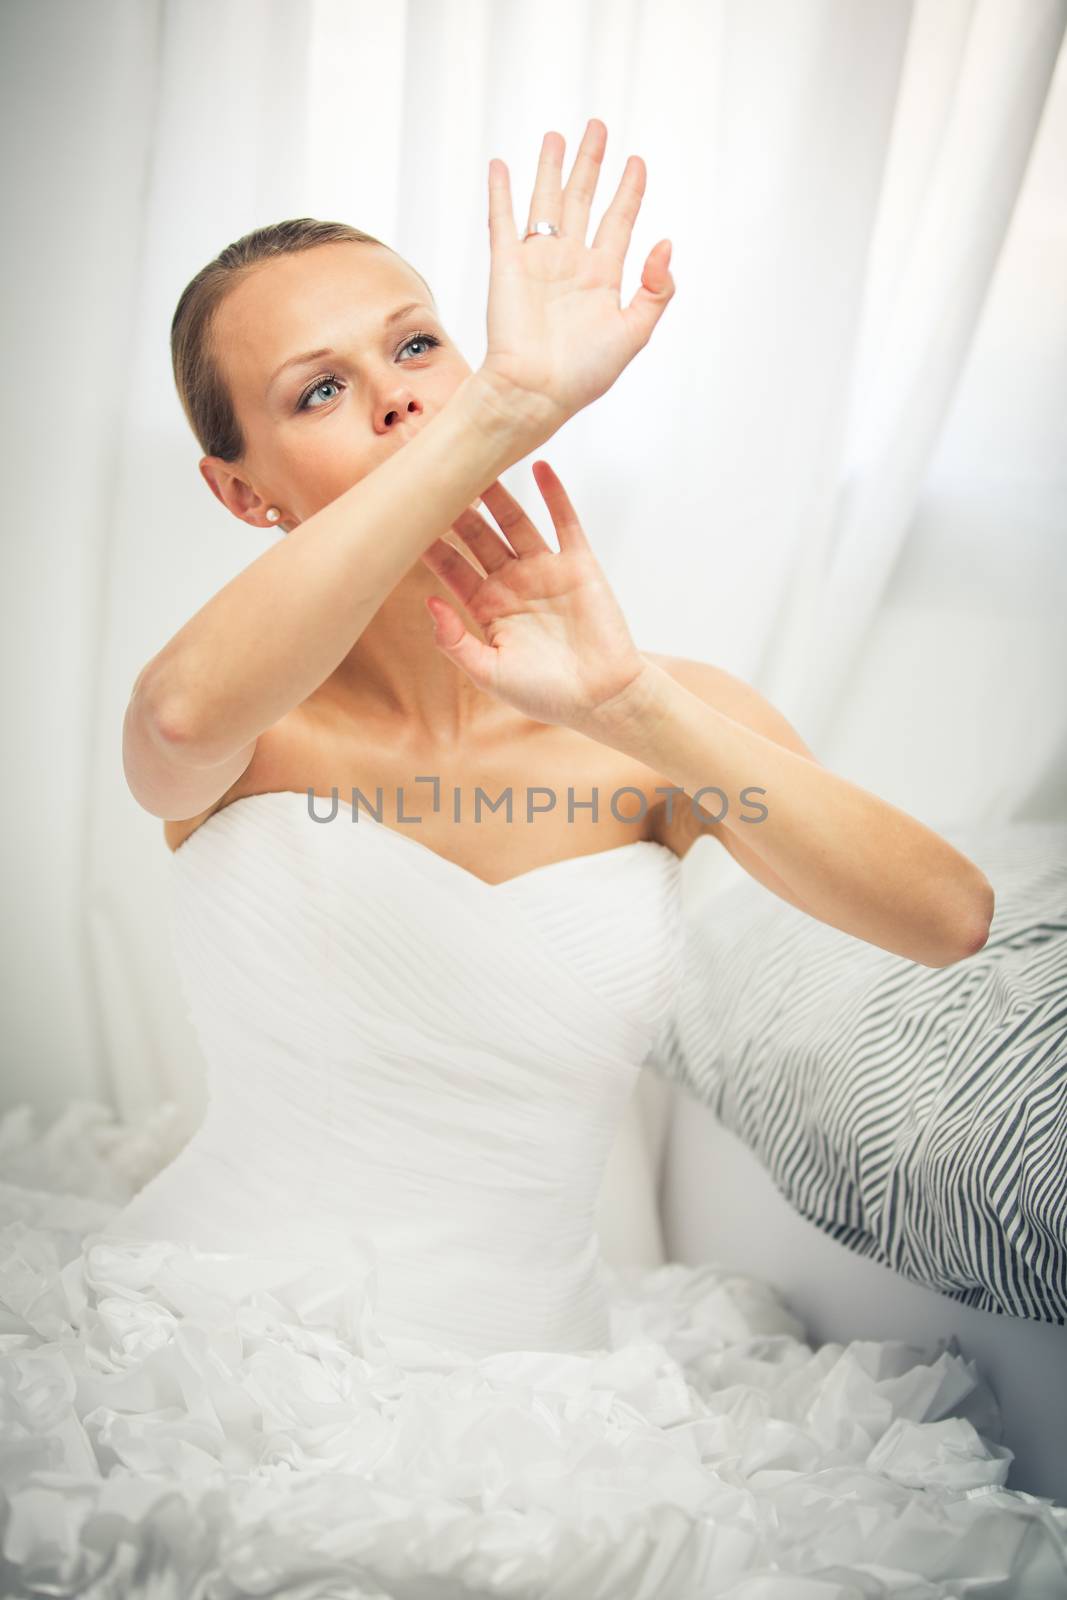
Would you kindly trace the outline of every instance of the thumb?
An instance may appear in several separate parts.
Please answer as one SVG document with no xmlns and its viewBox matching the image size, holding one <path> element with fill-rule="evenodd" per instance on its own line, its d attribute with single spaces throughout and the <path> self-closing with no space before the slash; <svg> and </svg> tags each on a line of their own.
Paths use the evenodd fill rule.
<svg viewBox="0 0 1067 1600">
<path fill-rule="evenodd" d="M 494 650 L 474 637 L 466 628 L 454 608 L 436 596 L 429 596 L 426 601 L 434 626 L 433 636 L 436 646 L 468 675 L 475 684 L 487 690 L 490 686 L 495 656 Z"/>
<path fill-rule="evenodd" d="M 668 269 L 672 247 L 670 239 L 660 240 L 648 255 L 642 273 L 641 284 L 623 315 L 635 341 L 635 348 L 640 349 L 646 345 L 658 320 L 675 292 L 675 283 Z"/>
</svg>

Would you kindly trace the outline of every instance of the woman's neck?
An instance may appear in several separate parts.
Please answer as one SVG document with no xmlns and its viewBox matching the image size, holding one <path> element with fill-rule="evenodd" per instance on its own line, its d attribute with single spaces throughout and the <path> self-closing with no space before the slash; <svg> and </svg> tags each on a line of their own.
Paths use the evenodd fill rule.
<svg viewBox="0 0 1067 1600">
<path fill-rule="evenodd" d="M 416 748 L 449 750 L 514 729 L 520 715 L 473 684 L 463 671 L 441 653 L 434 642 L 432 620 L 425 598 L 435 594 L 453 607 L 476 638 L 485 640 L 482 632 L 440 580 L 420 561 L 386 599 L 353 647 L 315 694 L 317 710 L 378 730 L 394 729 L 398 738 Z"/>
</svg>

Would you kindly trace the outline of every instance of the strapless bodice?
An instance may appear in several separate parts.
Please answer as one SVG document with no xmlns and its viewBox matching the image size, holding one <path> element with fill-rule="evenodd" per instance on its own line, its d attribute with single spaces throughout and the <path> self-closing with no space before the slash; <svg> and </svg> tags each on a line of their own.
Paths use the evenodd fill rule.
<svg viewBox="0 0 1067 1600">
<path fill-rule="evenodd" d="M 176 1238 L 212 1250 L 271 1244 L 325 1253 L 357 1237 L 374 1251 L 380 1331 L 479 1352 L 507 1348 L 576 1349 L 604 1343 L 607 1335 L 594 1217 L 603 1172 L 621 1116 L 677 994 L 683 937 L 679 859 L 664 845 L 644 840 L 539 867 L 495 885 L 347 803 L 330 819 L 330 800 L 309 801 L 306 792 L 270 792 L 234 800 L 196 829 L 171 857 L 172 939 L 186 1002 L 206 1060 L 209 1098 L 205 1120 L 184 1151 L 115 1218 L 111 1231 Z"/>
</svg>

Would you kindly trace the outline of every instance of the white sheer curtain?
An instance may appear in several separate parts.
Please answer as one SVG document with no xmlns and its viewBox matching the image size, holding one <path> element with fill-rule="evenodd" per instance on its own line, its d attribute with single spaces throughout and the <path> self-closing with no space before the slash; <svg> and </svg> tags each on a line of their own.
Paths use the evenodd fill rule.
<svg viewBox="0 0 1067 1600">
<path fill-rule="evenodd" d="M 490 155 L 506 159 L 521 224 L 543 131 L 561 129 L 571 157 L 590 114 L 610 130 L 598 218 L 631 151 L 646 158 L 649 183 L 623 282 L 628 300 L 650 245 L 670 236 L 678 294 L 653 339 L 607 395 L 547 445 L 644 648 L 719 662 L 770 695 L 828 764 L 934 825 L 985 815 L 1062 815 L 1065 795 L 1064 407 L 1067 400 L 1065 0 L 646 0 L 428 0 L 383 6 L 364 0 L 9 0 L 0 15 L 7 187 L 4 634 L 10 780 L 4 795 L 7 884 L 5 1105 L 28 1099 L 50 1116 L 74 1096 L 96 1095 L 129 1114 L 168 1096 L 199 1108 L 199 1055 L 176 985 L 166 930 L 168 860 L 159 823 L 137 808 L 122 779 L 120 723 L 137 670 L 204 601 L 275 538 L 240 526 L 207 491 L 169 373 L 168 324 L 182 286 L 222 246 L 257 225 L 301 214 L 347 220 L 389 241 L 424 274 L 471 365 L 482 359 L 487 278 L 486 171 Z M 656 1151 L 633 1122 L 623 1137 L 612 1202 L 645 1259 L 658 1249 L 646 1202 Z M 549 530 L 526 462 L 507 481 Z M 722 865 L 701 845 L 686 878 Z M 650 1089 L 645 1130 L 664 1110 Z"/>
</svg>

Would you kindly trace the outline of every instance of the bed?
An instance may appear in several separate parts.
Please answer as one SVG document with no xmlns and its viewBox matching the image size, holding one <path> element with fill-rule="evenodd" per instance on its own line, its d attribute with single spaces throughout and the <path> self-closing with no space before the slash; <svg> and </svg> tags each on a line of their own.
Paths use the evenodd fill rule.
<svg viewBox="0 0 1067 1600">
<path fill-rule="evenodd" d="M 750 1151 L 708 1108 L 678 1098 L 670 1121 L 660 1199 L 665 1255 L 686 1262 L 716 1260 L 772 1282 L 806 1326 L 810 1342 L 897 1338 L 935 1354 L 942 1341 L 956 1337 L 961 1355 L 975 1362 L 992 1387 L 1003 1415 L 1002 1441 L 1014 1452 L 1006 1486 L 1067 1504 L 1067 1327 L 968 1307 L 910 1281 L 886 1266 L 856 1254 L 797 1213 Z"/>
<path fill-rule="evenodd" d="M 1067 826 L 1053 823 L 1001 823 L 937 830 L 984 868 L 997 893 L 997 910 L 984 950 L 949 969 L 924 969 L 816 922 L 762 889 L 711 841 L 698 841 L 684 865 L 688 963 L 679 1013 L 647 1066 L 604 1184 L 602 1240 L 608 1259 L 715 1261 L 769 1281 L 806 1325 L 810 1342 L 900 1339 L 934 1355 L 947 1340 L 987 1378 L 1001 1410 L 1001 1440 L 1013 1453 L 1007 1487 L 1067 1504 Z M 643 1154 L 654 1221 L 642 1220 L 638 1157 Z"/>
</svg>

